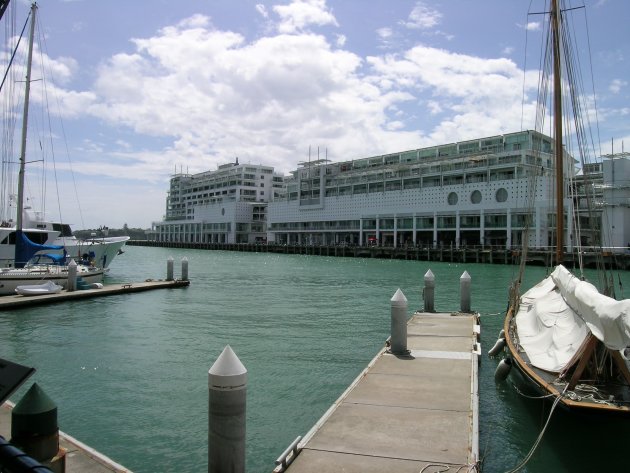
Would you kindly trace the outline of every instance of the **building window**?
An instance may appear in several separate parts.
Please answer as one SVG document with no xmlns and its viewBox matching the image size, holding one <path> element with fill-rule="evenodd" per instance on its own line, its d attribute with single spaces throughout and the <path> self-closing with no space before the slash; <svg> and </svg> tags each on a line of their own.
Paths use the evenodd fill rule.
<svg viewBox="0 0 630 473">
<path fill-rule="evenodd" d="M 507 200 L 508 194 L 507 190 L 505 188 L 502 188 L 498 189 L 495 195 L 495 197 L 497 202 L 504 202 Z"/>
<path fill-rule="evenodd" d="M 476 190 L 471 193 L 471 202 L 474 204 L 478 204 L 481 202 L 482 198 L 481 192 L 478 190 Z"/>
<path fill-rule="evenodd" d="M 457 193 L 453 192 L 452 192 L 448 194 L 447 200 L 449 205 L 456 205 L 458 201 L 458 197 Z"/>
</svg>

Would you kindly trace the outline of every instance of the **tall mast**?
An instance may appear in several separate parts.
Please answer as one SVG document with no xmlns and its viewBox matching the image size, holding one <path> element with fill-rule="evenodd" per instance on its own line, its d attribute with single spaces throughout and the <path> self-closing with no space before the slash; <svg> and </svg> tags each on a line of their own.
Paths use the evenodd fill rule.
<svg viewBox="0 0 630 473">
<path fill-rule="evenodd" d="M 31 22 L 28 51 L 24 106 L 22 127 L 21 144 L 21 149 L 19 163 L 18 188 L 16 230 L 21 231 L 23 227 L 24 189 L 25 160 L 27 133 L 29 104 L 32 60 L 35 25 L 36 20 L 37 4 L 33 3 L 31 7 Z"/>
<path fill-rule="evenodd" d="M 558 7 L 558 0 L 552 0 L 551 11 L 552 44 L 553 52 L 554 82 L 554 141 L 556 181 L 556 260 L 557 264 L 563 263 L 564 231 L 564 219 L 563 196 L 564 192 L 563 167 L 563 146 L 562 117 L 561 80 L 560 49 L 560 10 Z"/>
</svg>

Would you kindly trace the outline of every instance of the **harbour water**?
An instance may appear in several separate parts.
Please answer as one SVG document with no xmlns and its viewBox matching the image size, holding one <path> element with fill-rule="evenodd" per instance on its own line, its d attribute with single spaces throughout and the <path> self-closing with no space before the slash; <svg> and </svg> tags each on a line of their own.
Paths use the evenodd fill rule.
<svg viewBox="0 0 630 473">
<path fill-rule="evenodd" d="M 111 265 L 109 282 L 130 282 L 165 276 L 167 257 L 174 257 L 177 278 L 181 257 L 189 258 L 190 288 L 161 290 L 0 313 L 0 357 L 37 368 L 37 372 L 11 400 L 17 401 L 34 380 L 58 403 L 60 428 L 136 472 L 198 472 L 207 470 L 207 371 L 226 344 L 230 344 L 248 370 L 247 472 L 271 472 L 275 459 L 296 436 L 305 434 L 381 348 L 390 328 L 389 300 L 399 286 L 408 298 L 410 311 L 422 307 L 421 290 L 424 275 L 429 268 L 436 276 L 436 309 L 441 312 L 459 308 L 459 278 L 465 269 L 472 276 L 472 307 L 482 315 L 482 360 L 480 374 L 480 448 L 486 472 L 508 472 L 526 456 L 547 419 L 548 405 L 522 397 L 509 384 L 495 385 L 493 375 L 497 363 L 485 354 L 497 338 L 507 301 L 507 287 L 516 270 L 515 266 L 426 262 L 131 247 Z M 627 466 L 625 447 L 630 434 L 630 420 L 574 418 L 556 411 L 541 442 L 524 471 L 539 472 L 624 470 Z M 544 276 L 545 268 L 529 268 L 525 286 Z M 630 272 L 620 272 L 620 279 L 626 292 L 630 292 Z"/>
</svg>

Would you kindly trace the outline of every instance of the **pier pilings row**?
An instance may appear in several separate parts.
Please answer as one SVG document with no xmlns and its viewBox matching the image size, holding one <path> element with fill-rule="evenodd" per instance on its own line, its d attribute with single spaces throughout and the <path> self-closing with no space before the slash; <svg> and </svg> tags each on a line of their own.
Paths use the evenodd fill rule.
<svg viewBox="0 0 630 473">
<path fill-rule="evenodd" d="M 137 246 L 209 250 L 217 250 L 245 252 L 294 254 L 324 256 L 397 259 L 423 261 L 433 261 L 455 263 L 520 264 L 521 252 L 517 249 L 508 250 L 498 247 L 463 247 L 459 248 L 441 247 L 412 247 L 351 246 L 333 245 L 296 245 L 233 243 L 166 242 L 143 240 L 129 240 L 126 245 Z M 584 252 L 582 257 L 586 267 L 596 267 L 598 257 L 602 258 L 607 266 L 615 269 L 630 270 L 630 254 L 621 254 L 609 253 L 599 257 L 596 253 Z M 533 250 L 528 250 L 527 265 L 549 266 L 555 256 L 552 250 Z M 564 264 L 570 267 L 578 264 L 578 252 L 565 252 Z"/>
</svg>

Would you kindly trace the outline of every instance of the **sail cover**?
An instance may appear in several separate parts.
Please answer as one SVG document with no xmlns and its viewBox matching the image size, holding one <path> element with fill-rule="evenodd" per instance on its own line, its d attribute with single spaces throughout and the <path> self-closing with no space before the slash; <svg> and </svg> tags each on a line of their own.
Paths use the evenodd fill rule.
<svg viewBox="0 0 630 473">
<path fill-rule="evenodd" d="M 35 243 L 30 240 L 23 231 L 18 230 L 16 231 L 15 254 L 14 264 L 16 268 L 22 268 L 38 251 L 47 250 L 63 250 L 64 246 L 52 245 L 44 245 Z"/>
<path fill-rule="evenodd" d="M 578 279 L 560 264 L 551 275 L 522 295 L 516 318 L 519 342 L 534 366 L 552 372 L 559 372 L 564 368 L 580 347 L 590 331 L 610 349 L 621 350 L 630 345 L 630 300 L 618 301 L 600 294 L 592 284 Z"/>
<path fill-rule="evenodd" d="M 574 276 L 560 264 L 551 275 L 552 278 L 570 307 L 583 319 L 594 336 L 604 343 L 609 349 L 622 350 L 630 346 L 630 298 L 619 301 L 599 293 L 596 287 L 586 281 L 582 281 Z"/>
</svg>

